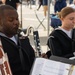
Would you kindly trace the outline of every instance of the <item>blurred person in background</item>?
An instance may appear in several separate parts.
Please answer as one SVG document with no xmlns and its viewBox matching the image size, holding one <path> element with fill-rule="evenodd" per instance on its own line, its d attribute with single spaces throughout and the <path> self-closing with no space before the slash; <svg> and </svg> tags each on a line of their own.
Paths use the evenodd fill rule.
<svg viewBox="0 0 75 75">
<path fill-rule="evenodd" d="M 0 4 L 2 4 L 2 0 L 0 0 Z"/>
<path fill-rule="evenodd" d="M 73 2 L 73 0 L 69 0 L 69 4 L 72 4 Z"/>
<path fill-rule="evenodd" d="M 75 0 L 73 0 L 73 3 L 68 6 L 71 7 L 75 9 Z"/>
<path fill-rule="evenodd" d="M 48 9 L 48 0 L 43 0 L 43 4 L 44 16 L 46 17 Z"/>
<path fill-rule="evenodd" d="M 37 9 L 38 11 L 43 4 L 43 0 L 39 0 L 38 4 L 39 2 L 39 5 Z"/>
<path fill-rule="evenodd" d="M 8 5 L 9 5 L 15 8 L 16 9 L 17 9 L 20 3 L 20 1 L 18 0 L 2 0 L 2 3 Z"/>
<path fill-rule="evenodd" d="M 61 11 L 61 9 L 67 6 L 66 0 L 55 0 L 54 9 L 54 11 L 55 15 L 56 13 Z"/>
</svg>

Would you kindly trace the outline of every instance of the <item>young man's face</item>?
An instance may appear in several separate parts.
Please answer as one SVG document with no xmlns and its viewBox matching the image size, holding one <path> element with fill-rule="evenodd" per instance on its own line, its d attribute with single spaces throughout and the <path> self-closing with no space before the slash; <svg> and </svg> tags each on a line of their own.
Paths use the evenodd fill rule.
<svg viewBox="0 0 75 75">
<path fill-rule="evenodd" d="M 5 12 L 3 20 L 3 33 L 10 37 L 16 34 L 19 26 L 18 14 L 17 13 L 15 10 L 5 10 Z"/>
</svg>

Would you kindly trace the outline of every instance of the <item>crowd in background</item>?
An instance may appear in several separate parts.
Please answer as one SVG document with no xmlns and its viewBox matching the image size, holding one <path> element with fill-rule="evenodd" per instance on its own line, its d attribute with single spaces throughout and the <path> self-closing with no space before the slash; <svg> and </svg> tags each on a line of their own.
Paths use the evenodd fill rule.
<svg viewBox="0 0 75 75">
<path fill-rule="evenodd" d="M 75 0 L 50 0 L 50 5 L 52 3 L 54 7 L 54 13 L 58 12 L 63 8 L 69 4 L 69 5 L 73 4 L 73 1 Z M 13 6 L 16 10 L 17 8 L 18 7 L 21 2 L 22 4 L 22 1 L 24 1 L 32 5 L 35 4 L 36 4 L 36 0 L 1 0 L 0 3 L 7 4 Z M 44 11 L 44 15 L 46 18 L 46 13 L 48 9 L 48 0 L 38 0 L 38 6 L 37 10 L 39 10 L 42 5 Z"/>
</svg>

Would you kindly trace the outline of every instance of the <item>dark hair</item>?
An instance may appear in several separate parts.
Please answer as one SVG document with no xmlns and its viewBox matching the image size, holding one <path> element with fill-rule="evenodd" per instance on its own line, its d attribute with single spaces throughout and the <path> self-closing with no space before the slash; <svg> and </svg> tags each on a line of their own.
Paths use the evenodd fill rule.
<svg viewBox="0 0 75 75">
<path fill-rule="evenodd" d="M 5 10 L 8 10 L 6 11 L 11 10 L 15 10 L 16 12 L 16 9 L 9 5 L 5 5 L 1 4 L 0 7 L 0 15 L 4 16 L 3 15 Z"/>
<path fill-rule="evenodd" d="M 64 7 L 58 14 L 59 18 L 62 18 L 60 17 L 64 18 L 69 14 L 73 12 L 75 12 L 75 9 L 71 8 L 73 7 Z"/>
</svg>

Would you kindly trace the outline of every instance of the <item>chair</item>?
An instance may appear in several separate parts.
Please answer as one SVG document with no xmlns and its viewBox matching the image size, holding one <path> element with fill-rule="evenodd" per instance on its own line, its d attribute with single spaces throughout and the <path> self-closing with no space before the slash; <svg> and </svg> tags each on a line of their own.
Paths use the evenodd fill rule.
<svg viewBox="0 0 75 75">
<path fill-rule="evenodd" d="M 35 10 L 35 15 L 40 24 L 38 25 L 37 29 L 42 25 L 44 29 L 45 30 L 46 30 L 45 25 L 44 27 L 43 23 L 46 18 L 44 17 L 41 21 L 39 18 Z"/>
</svg>

